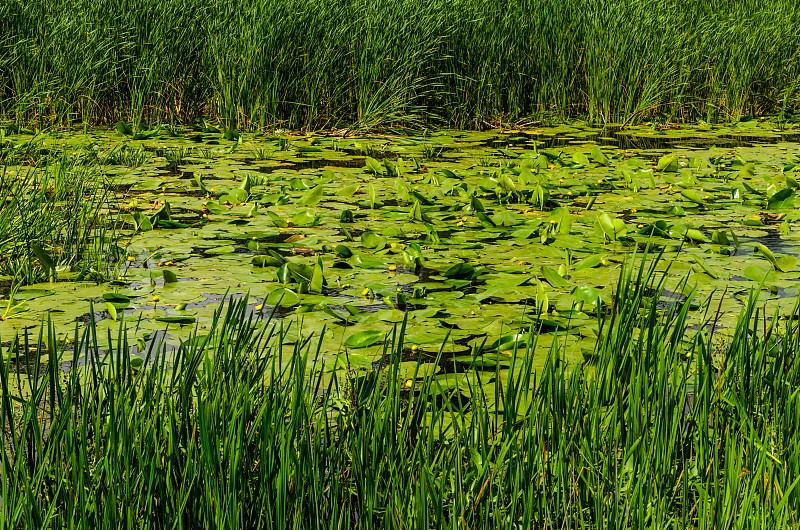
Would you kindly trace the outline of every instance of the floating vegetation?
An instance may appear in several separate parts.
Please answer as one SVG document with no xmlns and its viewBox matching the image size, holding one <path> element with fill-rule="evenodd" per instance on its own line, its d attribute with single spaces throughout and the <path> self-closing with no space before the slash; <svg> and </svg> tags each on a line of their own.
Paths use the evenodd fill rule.
<svg viewBox="0 0 800 530">
<path fill-rule="evenodd" d="M 722 527 L 733 520 L 755 527 L 794 528 L 798 517 L 797 386 L 800 381 L 798 306 L 781 322 L 761 312 L 757 291 L 752 291 L 724 341 L 713 331 L 692 331 L 687 324 L 693 301 L 687 298 L 664 310 L 648 294 L 663 288 L 666 276 L 657 272 L 662 264 L 643 258 L 623 267 L 588 363 L 569 365 L 569 342 L 554 339 L 540 367 L 534 344 L 546 338 L 537 332 L 505 336 L 450 361 L 450 369 L 408 358 L 408 337 L 414 334 L 411 311 L 399 323 L 353 335 L 346 341 L 355 349 L 382 340 L 382 362 L 369 365 L 354 351 L 340 356 L 335 376 L 327 371 L 324 357 L 326 328 L 286 340 L 291 324 L 252 312 L 247 297 L 224 303 L 204 329 L 195 328 L 175 351 L 154 339 L 131 356 L 125 322 L 116 325 L 111 345 L 100 345 L 101 329 L 94 323 L 65 342 L 49 325 L 35 338 L 0 348 L 7 361 L 0 366 L 2 442 L 2 521 L 10 528 L 121 527 L 134 520 L 143 526 L 203 528 L 215 525 L 253 528 L 318 527 L 515 528 L 562 526 L 634 528 Z M 61 362 L 73 355 L 87 361 L 65 373 Z"/>
<path fill-rule="evenodd" d="M 752 525 L 793 526 L 798 516 L 795 405 L 798 380 L 797 175 L 800 162 L 796 130 L 749 120 L 723 127 L 597 129 L 583 124 L 535 129 L 361 137 L 249 134 L 210 128 L 152 128 L 138 135 L 128 123 L 103 131 L 38 134 L 5 130 L 0 188 L 0 335 L 3 442 L 3 518 L 11 527 L 120 526 L 123 520 L 152 521 L 154 525 L 276 527 L 291 519 L 297 528 L 397 526 L 495 528 L 556 526 L 617 527 L 723 526 L 746 509 Z"/>
<path fill-rule="evenodd" d="M 441 350 L 454 357 L 475 353 L 487 335 L 511 336 L 536 329 L 565 339 L 567 358 L 577 362 L 595 347 L 598 316 L 609 309 L 620 264 L 629 253 L 648 247 L 669 257 L 671 279 L 654 298 L 664 304 L 687 296 L 705 300 L 713 294 L 718 326 L 731 328 L 750 289 L 760 287 L 759 299 L 770 313 L 789 314 L 798 291 L 795 196 L 800 155 L 791 130 L 774 132 L 768 125 L 748 122 L 724 128 L 687 127 L 660 134 L 648 128 L 630 128 L 624 137 L 660 140 L 657 148 L 616 148 L 618 132 L 581 127 L 485 133 L 439 133 L 428 138 L 392 137 L 346 139 L 311 136 L 273 137 L 249 135 L 226 141 L 222 132 L 160 131 L 145 139 L 133 141 L 127 129 L 81 135 L 11 136 L 7 151 L 28 152 L 30 144 L 50 146 L 44 159 L 6 166 L 3 175 L 2 241 L 0 255 L 6 288 L 0 336 L 9 337 L 39 324 L 45 313 L 58 330 L 70 330 L 77 318 L 85 323 L 89 300 L 104 307 L 98 325 L 115 327 L 120 319 L 138 323 L 127 330 L 132 344 L 148 333 L 167 328 L 167 340 L 176 348 L 198 322 L 202 327 L 227 296 L 249 293 L 253 310 L 301 321 L 308 332 L 326 333 L 322 359 L 333 370 L 343 348 L 357 350 L 365 365 L 380 361 L 383 340 L 362 340 L 409 315 L 408 341 L 433 359 Z M 702 327 L 712 307 L 696 304 L 689 319 Z M 713 145 L 717 136 L 725 138 L 726 148 L 679 146 L 691 139 Z M 567 139 L 587 137 L 609 139 L 568 144 Z M 424 155 L 432 148 L 442 153 L 435 161 Z M 543 363 L 549 342 L 538 342 Z M 134 165 L 122 153 L 136 154 Z"/>
</svg>

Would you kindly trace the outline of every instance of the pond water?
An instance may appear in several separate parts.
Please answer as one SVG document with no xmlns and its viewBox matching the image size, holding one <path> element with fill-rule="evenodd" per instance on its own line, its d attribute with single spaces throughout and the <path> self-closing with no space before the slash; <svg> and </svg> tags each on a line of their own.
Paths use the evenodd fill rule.
<svg viewBox="0 0 800 530">
<path fill-rule="evenodd" d="M 54 134 L 40 140 L 39 152 L 95 152 L 110 198 L 104 219 L 115 226 L 116 251 L 104 265 L 117 280 L 110 282 L 79 281 L 79 271 L 61 270 L 56 281 L 22 288 L 17 295 L 18 309 L 0 325 L 0 340 L 7 344 L 16 333 L 33 333 L 46 316 L 65 337 L 94 319 L 100 330 L 115 330 L 124 318 L 134 355 L 155 339 L 172 348 L 197 328 L 201 331 L 226 297 L 250 296 L 248 310 L 290 327 L 283 341 L 325 333 L 321 351 L 328 367 L 368 368 L 382 363 L 384 333 L 409 313 L 405 367 L 412 372 L 417 356 L 432 360 L 441 352 L 443 373 L 509 365 L 512 347 L 491 344 L 501 337 L 539 329 L 535 348 L 541 365 L 555 340 L 567 361 L 579 361 L 594 348 L 598 327 L 596 313 L 609 306 L 622 264 L 649 244 L 665 253 L 660 267 L 671 271 L 661 303 L 690 294 L 701 302 L 711 297 L 713 310 L 698 304 L 695 326 L 714 313 L 721 329 L 733 322 L 749 289 L 761 287 L 759 298 L 771 313 L 788 314 L 799 292 L 796 194 L 800 156 L 798 130 L 780 130 L 754 120 L 725 127 L 639 127 L 598 129 L 580 125 L 541 129 L 476 132 L 443 131 L 419 137 L 381 136 L 346 138 L 321 135 L 242 135 L 233 141 L 210 129 L 143 134 L 139 141 L 113 130 Z M 8 177 L 25 171 L 22 164 L 5 168 Z M 484 356 L 473 362 L 472 352 L 485 341 Z M 11 136 L 8 145 L 32 140 L 24 135 Z M 520 348 L 533 339 L 517 339 Z"/>
</svg>

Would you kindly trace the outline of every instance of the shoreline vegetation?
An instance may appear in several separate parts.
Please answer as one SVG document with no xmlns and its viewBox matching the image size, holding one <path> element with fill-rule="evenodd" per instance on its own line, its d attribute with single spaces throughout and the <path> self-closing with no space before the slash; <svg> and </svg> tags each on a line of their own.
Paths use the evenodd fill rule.
<svg viewBox="0 0 800 530">
<path fill-rule="evenodd" d="M 796 200 L 800 159 L 791 125 L 800 115 L 800 4 L 793 0 L 207 0 L 4 0 L 0 10 L 0 530 L 59 528 L 457 529 L 600 528 L 800 528 L 800 305 L 797 300 Z M 551 130 L 464 131 L 559 123 Z"/>
<path fill-rule="evenodd" d="M 800 305 L 797 301 L 797 137 L 752 119 L 722 131 L 688 131 L 671 139 L 640 130 L 644 148 L 600 147 L 593 139 L 605 133 L 566 127 L 542 136 L 562 145 L 538 148 L 542 138 L 471 132 L 462 144 L 449 137 L 350 140 L 246 134 L 228 139 L 223 131 L 125 131 L 0 136 L 0 290 L 0 530 L 24 528 L 470 528 L 797 528 L 800 524 Z"/>
<path fill-rule="evenodd" d="M 188 124 L 204 117 L 229 129 L 247 130 L 275 128 L 312 130 L 447 127 L 469 129 L 534 120 L 561 120 L 580 117 L 594 123 L 736 121 L 747 116 L 773 115 L 782 119 L 800 103 L 800 8 L 795 1 L 571 0 L 518 1 L 472 0 L 337 1 L 145 0 L 52 1 L 8 0 L 0 4 L 0 116 L 19 125 L 43 128 L 81 123 L 91 126 L 119 122 Z"/>
<path fill-rule="evenodd" d="M 407 321 L 388 329 L 384 339 L 385 365 L 373 370 L 343 370 L 333 377 L 319 370 L 317 338 L 282 345 L 286 322 L 259 322 L 242 299 L 221 306 L 208 333 L 227 340 L 208 340 L 197 334 L 182 344 L 171 363 L 163 351 L 151 347 L 143 363 L 132 364 L 122 324 L 110 350 L 101 350 L 93 323 L 68 346 L 45 323 L 37 339 L 14 347 L 48 352 L 47 361 L 22 373 L 7 361 L 1 369 L 3 437 L 2 528 L 130 527 L 181 528 L 797 528 L 800 502 L 800 424 L 797 416 L 800 375 L 798 305 L 787 319 L 772 318 L 760 311 L 753 291 L 734 326 L 721 338 L 710 314 L 708 325 L 692 331 L 686 324 L 692 297 L 666 307 L 650 302 L 649 292 L 663 288 L 664 275 L 647 256 L 631 259 L 623 269 L 595 351 L 595 363 L 571 367 L 560 361 L 560 345 L 554 343 L 543 371 L 531 371 L 532 347 L 514 348 L 510 377 L 502 381 L 494 368 L 444 378 L 430 374 L 410 384 L 400 375 Z M 90 361 L 65 373 L 60 361 L 78 351 Z M 29 397 L 19 400 L 10 389 L 16 384 Z"/>
</svg>

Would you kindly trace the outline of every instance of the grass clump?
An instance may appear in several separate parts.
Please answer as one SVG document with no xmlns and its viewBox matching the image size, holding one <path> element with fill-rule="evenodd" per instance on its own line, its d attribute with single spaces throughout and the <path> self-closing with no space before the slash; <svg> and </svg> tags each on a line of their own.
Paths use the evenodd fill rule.
<svg viewBox="0 0 800 530">
<path fill-rule="evenodd" d="M 444 125 L 467 128 L 546 115 L 560 119 L 582 115 L 596 122 L 626 122 L 651 119 L 720 121 L 777 112 L 784 117 L 798 104 L 800 7 L 793 0 L 744 1 L 600 0 L 587 3 L 574 0 L 514 1 L 476 0 L 331 1 L 145 0 L 131 4 L 122 0 L 70 1 L 8 0 L 0 8 L 0 112 L 16 122 L 39 124 L 132 120 L 135 124 L 190 122 L 202 115 L 220 121 L 228 128 L 359 128 Z"/>
<path fill-rule="evenodd" d="M 686 318 L 691 297 L 663 309 L 646 294 L 662 287 L 663 278 L 650 264 L 625 270 L 617 286 L 613 311 L 606 316 L 592 363 L 566 367 L 555 345 L 542 372 L 531 373 L 531 350 L 515 352 L 507 380 L 491 370 L 457 374 L 430 375 L 408 385 L 398 373 L 406 324 L 388 333 L 385 342 L 387 365 L 380 369 L 326 373 L 310 337 L 285 347 L 286 323 L 259 322 L 242 299 L 218 310 L 213 325 L 171 352 L 151 343 L 144 362 L 131 355 L 122 328 L 111 350 L 100 351 L 94 325 L 76 337 L 70 352 L 45 325 L 37 340 L 17 339 L 4 353 L 9 357 L 0 374 L 2 389 L 2 528 L 120 527 L 129 526 L 185 528 L 688 528 L 786 528 L 798 526 L 800 466 L 797 405 L 800 374 L 800 308 L 787 320 L 766 319 L 752 295 L 722 348 L 713 353 L 714 329 L 688 330 Z M 25 374 L 13 369 L 20 352 L 46 352 Z M 66 355 L 85 358 L 83 364 L 66 373 L 61 370 Z"/>
<path fill-rule="evenodd" d="M 110 193 L 97 165 L 63 153 L 45 157 L 42 161 L 29 161 L 30 166 L 0 166 L 0 295 L 6 295 L 6 300 L 0 302 L 0 318 L 4 318 L 15 309 L 14 296 L 18 287 L 45 281 L 55 281 L 60 276 L 72 279 L 101 281 L 106 278 L 117 257 L 115 226 L 106 220 Z M 34 142 L 22 144 L 18 151 Z"/>
</svg>

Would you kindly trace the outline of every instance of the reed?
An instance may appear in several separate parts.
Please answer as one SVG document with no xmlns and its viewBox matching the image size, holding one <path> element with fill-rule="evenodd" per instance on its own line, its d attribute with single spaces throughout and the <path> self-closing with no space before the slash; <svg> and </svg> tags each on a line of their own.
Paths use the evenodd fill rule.
<svg viewBox="0 0 800 530">
<path fill-rule="evenodd" d="M 141 0 L 9 0 L 0 5 L 0 114 L 20 124 L 45 126 L 76 121 L 97 124 L 125 119 L 135 122 L 188 123 L 202 116 L 233 128 L 371 128 L 435 126 L 470 128 L 528 119 L 584 117 L 595 122 L 628 122 L 654 119 L 676 121 L 731 121 L 746 115 L 779 114 L 798 107 L 800 7 L 793 0 L 589 0 L 402 0 L 306 0 Z"/>
<path fill-rule="evenodd" d="M 530 351 L 517 351 L 507 380 L 490 371 L 478 371 L 464 378 L 456 393 L 433 374 L 409 389 L 398 374 L 406 324 L 387 331 L 384 350 L 388 363 L 382 370 L 325 372 L 312 337 L 285 347 L 286 321 L 259 321 L 240 298 L 219 309 L 212 325 L 171 352 L 152 343 L 141 367 L 130 354 L 123 322 L 110 350 L 100 350 L 95 326 L 76 331 L 72 345 L 60 341 L 45 322 L 37 338 L 17 337 L 3 352 L 7 359 L 0 371 L 0 422 L 3 426 L 1 528 L 132 527 L 177 528 L 797 528 L 800 521 L 800 422 L 797 385 L 800 380 L 800 308 L 783 321 L 761 313 L 755 293 L 749 298 L 734 329 L 720 343 L 712 326 L 687 330 L 688 300 L 662 309 L 646 295 L 664 280 L 651 261 L 626 266 L 615 291 L 614 310 L 606 315 L 592 364 L 565 366 L 555 346 L 543 371 L 532 373 Z M 65 373 L 60 363 L 79 357 L 85 360 Z"/>
<path fill-rule="evenodd" d="M 0 318 L 5 318 L 14 308 L 14 294 L 19 286 L 54 280 L 60 277 L 101 281 L 110 276 L 119 260 L 118 238 L 115 221 L 108 219 L 111 192 L 98 164 L 97 154 L 92 150 L 68 154 L 56 146 L 46 149 L 40 137 L 0 151 L 0 257 L 0 295 L 7 299 L 0 302 Z"/>
</svg>

